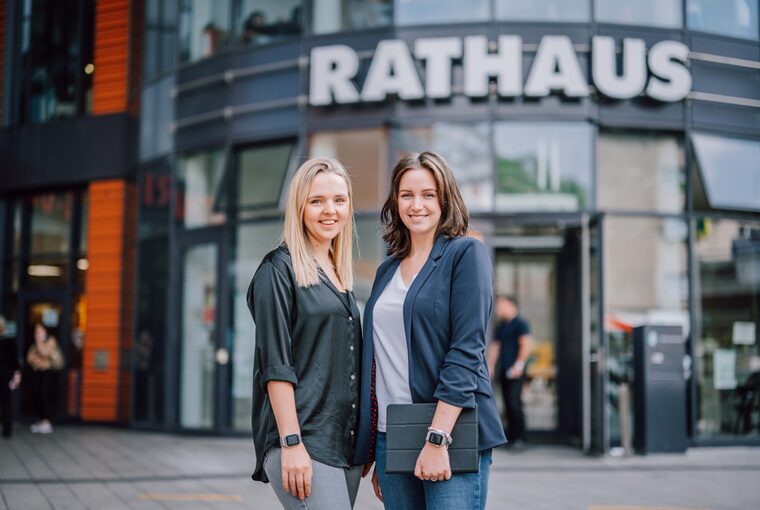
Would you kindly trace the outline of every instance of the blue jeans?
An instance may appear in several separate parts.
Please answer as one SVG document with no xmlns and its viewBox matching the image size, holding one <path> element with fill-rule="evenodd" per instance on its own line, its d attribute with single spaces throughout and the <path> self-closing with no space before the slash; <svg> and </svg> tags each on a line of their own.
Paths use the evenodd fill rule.
<svg viewBox="0 0 760 510">
<path fill-rule="evenodd" d="M 486 504 L 489 472 L 492 461 L 492 453 L 489 449 L 480 453 L 480 467 L 478 473 L 454 474 L 450 480 L 434 482 L 420 480 L 412 474 L 385 474 L 386 437 L 384 433 L 377 433 L 376 458 L 378 478 L 383 497 L 385 509 L 394 510 L 484 510 Z"/>
</svg>

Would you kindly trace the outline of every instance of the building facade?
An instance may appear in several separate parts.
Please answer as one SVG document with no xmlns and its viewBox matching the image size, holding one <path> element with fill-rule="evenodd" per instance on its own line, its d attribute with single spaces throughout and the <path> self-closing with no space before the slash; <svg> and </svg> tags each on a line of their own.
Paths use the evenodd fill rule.
<svg viewBox="0 0 760 510">
<path fill-rule="evenodd" d="M 3 128 L 0 137 L 3 218 L 2 312 L 16 320 L 19 337 L 28 342 L 29 321 L 48 320 L 70 351 L 64 415 L 90 420 L 122 420 L 137 426 L 222 433 L 246 432 L 250 426 L 253 325 L 244 302 L 247 286 L 262 256 L 277 244 L 288 177 L 309 156 L 338 157 L 354 178 L 357 233 L 356 295 L 364 301 L 384 252 L 378 217 L 394 162 L 403 151 L 436 150 L 453 166 L 472 217 L 472 234 L 481 237 L 493 256 L 496 292 L 514 295 L 536 339 L 524 395 L 529 433 L 538 440 L 569 442 L 600 453 L 623 443 L 632 407 L 625 390 L 633 384 L 633 327 L 654 324 L 681 326 L 688 354 L 681 364 L 688 436 L 693 444 L 760 444 L 760 34 L 757 0 L 530 0 L 220 0 L 73 1 L 81 14 L 53 15 L 61 2 L 4 1 Z"/>
</svg>

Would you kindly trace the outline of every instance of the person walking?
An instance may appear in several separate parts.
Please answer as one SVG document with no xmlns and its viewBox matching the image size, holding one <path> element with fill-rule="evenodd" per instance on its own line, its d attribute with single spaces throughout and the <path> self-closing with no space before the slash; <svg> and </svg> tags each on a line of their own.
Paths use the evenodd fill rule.
<svg viewBox="0 0 760 510">
<path fill-rule="evenodd" d="M 266 255 L 254 275 L 247 294 L 248 305 L 256 327 L 255 338 L 252 423 L 256 463 L 252 479 L 271 483 L 278 499 L 285 509 L 350 510 L 356 500 L 362 467 L 354 464 L 359 396 L 360 360 L 362 341 L 359 312 L 352 290 L 353 215 L 351 183 L 346 170 L 337 160 L 317 158 L 308 161 L 299 168 L 290 183 L 285 213 L 283 244 Z"/>
<path fill-rule="evenodd" d="M 506 432 L 507 438 L 512 448 L 517 449 L 523 448 L 525 443 L 525 419 L 523 410 L 522 393 L 532 343 L 529 324 L 519 314 L 514 298 L 500 294 L 496 300 L 496 314 L 499 321 L 488 352 L 489 366 L 489 372 L 493 378 L 498 365 L 498 374 L 506 410 L 507 427 Z"/>
<path fill-rule="evenodd" d="M 39 418 L 37 422 L 30 426 L 30 430 L 34 433 L 48 434 L 54 431 L 51 423 L 52 411 L 51 391 L 53 382 L 54 372 L 63 368 L 63 360 L 60 348 L 55 337 L 49 334 L 47 328 L 40 322 L 34 324 L 34 341 L 27 352 L 26 362 L 31 369 L 31 385 L 34 407 Z"/>
<path fill-rule="evenodd" d="M 492 307 L 492 266 L 482 242 L 466 236 L 469 216 L 452 171 L 442 157 L 430 151 L 402 157 L 393 169 L 389 194 L 381 213 L 389 257 L 378 269 L 370 296 L 365 309 L 362 373 L 375 376 L 362 378 L 362 405 L 356 460 L 370 464 L 373 454 L 376 462 L 372 478 L 373 488 L 386 507 L 394 510 L 485 509 L 492 449 L 505 441 L 485 362 L 486 334 Z M 385 471 L 386 411 L 387 404 L 436 403 L 436 409 L 428 430 L 444 441 L 427 440 L 422 444 L 413 474 L 390 474 Z M 452 475 L 446 442 L 463 408 L 478 408 L 479 471 Z"/>
<path fill-rule="evenodd" d="M 21 380 L 20 366 L 17 346 L 15 336 L 6 336 L 7 330 L 7 323 L 4 317 L 0 314 L 0 415 L 2 415 L 2 434 L 3 438 L 10 438 L 12 434 L 13 412 L 13 405 L 12 392 L 19 387 Z"/>
</svg>

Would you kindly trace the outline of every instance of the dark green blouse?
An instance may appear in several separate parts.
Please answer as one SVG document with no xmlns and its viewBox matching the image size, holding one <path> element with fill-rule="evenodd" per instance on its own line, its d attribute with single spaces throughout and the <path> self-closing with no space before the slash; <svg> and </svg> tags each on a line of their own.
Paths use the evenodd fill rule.
<svg viewBox="0 0 760 510">
<path fill-rule="evenodd" d="M 268 482 L 262 466 L 267 449 L 279 445 L 279 435 L 266 388 L 268 381 L 287 381 L 294 384 L 297 413 L 304 445 L 313 459 L 334 467 L 350 468 L 354 456 L 360 380 L 361 332 L 358 308 L 352 292 L 341 293 L 322 272 L 320 284 L 304 288 L 297 286 L 288 248 L 281 246 L 267 254 L 255 274 L 248 290 L 247 300 L 255 325 L 252 423 L 256 462 L 252 479 Z"/>
</svg>

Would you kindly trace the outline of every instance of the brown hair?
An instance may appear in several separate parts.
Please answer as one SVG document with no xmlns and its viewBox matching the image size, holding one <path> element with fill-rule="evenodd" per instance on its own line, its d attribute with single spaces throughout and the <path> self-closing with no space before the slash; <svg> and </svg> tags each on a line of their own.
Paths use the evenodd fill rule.
<svg viewBox="0 0 760 510">
<path fill-rule="evenodd" d="M 400 158 L 392 171 L 390 192 L 381 212 L 381 219 L 384 229 L 383 239 L 388 245 L 387 254 L 403 258 L 407 256 L 411 249 L 411 238 L 408 230 L 401 220 L 398 207 L 398 197 L 401 178 L 406 171 L 413 169 L 424 169 L 430 171 L 436 183 L 438 198 L 441 209 L 441 217 L 436 234 L 443 234 L 449 237 L 463 237 L 467 232 L 469 221 L 469 214 L 463 200 L 453 172 L 443 158 L 435 152 L 426 151 L 421 153 L 411 153 Z"/>
</svg>

